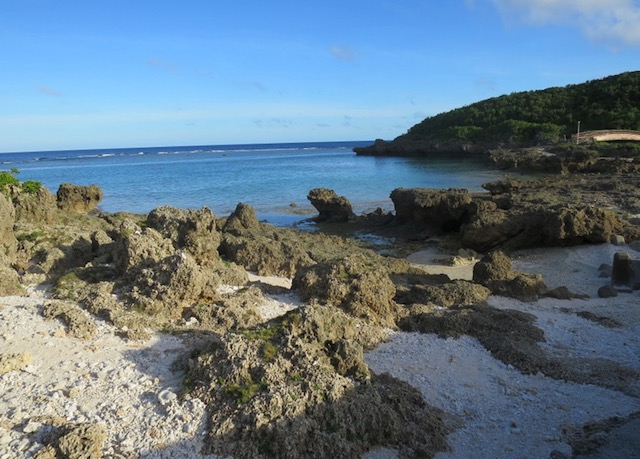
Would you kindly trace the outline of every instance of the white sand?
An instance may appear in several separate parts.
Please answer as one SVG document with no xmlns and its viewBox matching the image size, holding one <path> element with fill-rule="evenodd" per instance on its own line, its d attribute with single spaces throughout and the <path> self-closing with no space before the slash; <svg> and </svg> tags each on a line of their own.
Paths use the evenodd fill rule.
<svg viewBox="0 0 640 459">
<path fill-rule="evenodd" d="M 177 394 L 181 387 L 183 374 L 171 371 L 171 363 L 186 349 L 178 339 L 165 335 L 158 335 L 143 344 L 128 343 L 117 337 L 115 327 L 98 321 L 99 331 L 95 339 L 84 341 L 66 336 L 61 322 L 44 320 L 39 312 L 44 300 L 41 292 L 32 292 L 26 297 L 5 297 L 0 299 L 0 352 L 30 353 L 33 363 L 22 370 L 0 375 L 0 459 L 29 458 L 40 448 L 48 428 L 37 420 L 37 416 L 62 417 L 73 423 L 90 422 L 104 426 L 108 436 L 104 453 L 106 457 L 123 458 L 137 457 L 154 458 L 184 458 L 197 457 L 202 445 L 205 417 L 205 405 L 196 399 L 178 403 Z"/>
<path fill-rule="evenodd" d="M 108 435 L 105 457 L 122 458 L 204 458 L 198 452 L 202 444 L 205 418 L 203 405 L 199 400 L 176 401 L 183 373 L 170 371 L 171 364 L 185 349 L 178 339 L 160 335 L 139 346 L 119 339 L 113 326 L 99 322 L 99 337 L 87 342 L 66 336 L 63 325 L 56 321 L 45 321 L 39 313 L 44 297 L 34 290 L 28 296 L 0 298 L 0 352 L 29 352 L 34 362 L 25 369 L 0 375 L 0 459 L 32 456 L 40 447 L 46 430 L 36 416 L 61 416 L 72 422 L 90 421 L 104 425 Z M 439 454 L 438 458 L 545 458 L 554 450 L 570 452 L 562 433 L 590 421 L 625 415 L 640 410 L 640 399 L 596 386 L 567 383 L 540 376 L 527 376 L 496 360 L 474 338 L 441 339 L 429 334 L 395 333 L 391 340 L 366 355 L 367 362 L 375 372 L 387 371 L 417 387 L 429 403 L 450 413 L 449 422 L 461 426 L 448 438 L 453 451 Z M 596 297 L 597 288 L 607 282 L 597 277 L 597 267 L 604 262 L 610 263 L 617 247 L 606 245 L 522 252 L 514 261 L 514 269 L 541 273 L 550 287 L 565 285 L 572 290 L 592 296 L 587 300 L 564 301 L 547 299 L 525 304 L 511 299 L 491 297 L 494 307 L 519 309 L 536 315 L 548 341 L 545 348 L 558 355 L 605 357 L 640 371 L 640 295 L 636 292 L 604 300 Z M 266 300 L 262 313 L 266 319 L 301 305 L 295 294 Z M 621 321 L 624 327 L 611 330 L 560 309 L 589 311 Z M 454 277 L 468 277 L 473 264 L 447 270 Z M 395 450 L 381 449 L 366 455 L 370 457 L 395 457 Z M 628 448 L 620 453 L 632 458 Z M 432 262 L 428 269 L 438 271 Z"/>
<path fill-rule="evenodd" d="M 104 426 L 108 436 L 104 453 L 106 457 L 123 458 L 198 458 L 215 457 L 200 454 L 206 425 L 205 406 L 199 399 L 178 402 L 177 395 L 181 389 L 184 372 L 171 370 L 172 363 L 188 351 L 180 340 L 169 335 L 157 334 L 145 343 L 131 343 L 117 337 L 117 328 L 98 320 L 98 337 L 85 341 L 67 336 L 63 325 L 57 321 L 46 321 L 39 313 L 46 299 L 43 292 L 31 289 L 26 296 L 0 297 L 0 353 L 29 353 L 33 362 L 21 370 L 0 375 L 0 459 L 29 458 L 40 449 L 48 428 L 38 417 L 61 417 L 72 423 L 91 422 Z M 275 297 L 268 296 L 259 309 L 266 321 L 299 306 L 300 301 L 295 292 Z M 255 277 L 256 281 L 281 283 L 272 279 Z"/>
<path fill-rule="evenodd" d="M 463 426 L 449 437 L 452 452 L 438 454 L 437 458 L 547 458 L 554 449 L 569 455 L 571 449 L 565 442 L 564 432 L 579 428 L 587 422 L 601 420 L 614 416 L 625 416 L 640 410 L 640 399 L 597 386 L 568 383 L 540 376 L 528 376 L 496 360 L 476 339 L 465 336 L 457 340 L 439 338 L 434 335 L 397 333 L 390 341 L 367 354 L 366 361 L 375 372 L 387 372 L 410 383 L 421 391 L 428 402 L 454 415 Z M 545 299 L 532 303 L 523 303 L 512 299 L 492 296 L 489 303 L 495 307 L 521 310 L 538 316 L 537 325 L 544 330 L 547 342 L 543 347 L 555 355 L 598 358 L 606 358 L 640 371 L 640 295 L 636 292 L 609 299 L 597 299 L 597 289 L 609 280 L 598 278 L 598 268 L 602 262 L 611 264 L 615 251 L 631 249 L 605 245 L 523 251 L 513 258 L 514 269 L 541 274 L 549 287 L 565 286 L 575 292 L 590 295 L 588 300 L 568 300 Z M 610 329 L 561 310 L 588 311 L 618 320 L 624 327 Z M 597 457 L 638 457 L 640 453 L 636 443 L 616 452 L 616 456 L 592 456 Z M 454 277 L 465 278 L 470 266 L 447 268 L 446 272 L 458 270 Z M 394 451 L 382 450 L 369 457 L 395 457 Z M 430 251 L 408 259 L 416 261 L 434 254 Z M 429 272 L 438 272 L 438 265 L 428 266 Z"/>
</svg>

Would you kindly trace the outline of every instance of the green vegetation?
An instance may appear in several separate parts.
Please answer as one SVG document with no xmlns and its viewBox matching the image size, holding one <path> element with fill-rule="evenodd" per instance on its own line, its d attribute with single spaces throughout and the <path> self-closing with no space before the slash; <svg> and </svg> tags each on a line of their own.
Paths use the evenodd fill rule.
<svg viewBox="0 0 640 459">
<path fill-rule="evenodd" d="M 240 331 L 247 339 L 252 340 L 260 340 L 267 341 L 277 337 L 281 328 L 279 324 L 273 324 L 269 326 L 264 328 L 250 329 L 245 329 Z"/>
<path fill-rule="evenodd" d="M 13 168 L 9 171 L 0 171 L 0 192 L 7 193 L 10 186 L 15 186 L 21 189 L 23 192 L 31 194 L 37 193 L 42 187 L 42 183 L 37 181 L 29 180 L 21 183 L 19 179 L 15 176 L 19 174 L 19 170 Z"/>
<path fill-rule="evenodd" d="M 39 239 L 44 237 L 46 233 L 41 229 L 28 233 L 22 233 L 16 234 L 16 238 L 19 242 L 26 241 L 31 242 L 35 242 Z"/>
<path fill-rule="evenodd" d="M 515 93 L 489 99 L 428 118 L 411 128 L 405 135 L 398 137 L 397 141 L 419 142 L 426 141 L 459 140 L 478 142 L 485 141 L 509 141 L 521 143 L 541 143 L 568 138 L 577 131 L 578 120 L 581 124 L 581 130 L 618 129 L 640 130 L 640 71 L 625 73 L 581 84 Z"/>
<path fill-rule="evenodd" d="M 265 328 L 260 328 L 252 330 L 242 330 L 241 333 L 248 339 L 252 341 L 262 341 L 260 348 L 261 357 L 267 362 L 273 361 L 277 355 L 278 349 L 277 343 L 278 337 L 282 328 L 280 324 L 273 324 Z"/>
<path fill-rule="evenodd" d="M 34 194 L 38 192 L 42 187 L 42 183 L 37 181 L 29 180 L 27 180 L 21 184 L 21 188 L 23 192 L 31 194 Z"/>
<path fill-rule="evenodd" d="M 266 383 L 259 384 L 254 382 L 251 378 L 243 381 L 239 384 L 231 384 L 224 388 L 225 393 L 232 397 L 234 399 L 240 404 L 244 404 L 248 402 L 252 397 L 262 389 L 266 389 Z"/>
<path fill-rule="evenodd" d="M 9 186 L 13 185 L 17 185 L 21 182 L 15 177 L 14 173 L 6 171 L 0 171 L 0 191 L 5 192 L 7 191 Z"/>
</svg>

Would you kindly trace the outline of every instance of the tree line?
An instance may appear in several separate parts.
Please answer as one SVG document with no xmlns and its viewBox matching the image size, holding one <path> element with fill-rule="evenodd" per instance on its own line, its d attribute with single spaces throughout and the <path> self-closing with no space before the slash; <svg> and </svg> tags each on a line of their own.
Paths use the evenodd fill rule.
<svg viewBox="0 0 640 459">
<path fill-rule="evenodd" d="M 612 76 L 579 84 L 534 91 L 519 92 L 492 98 L 427 118 L 412 128 L 397 140 L 417 141 L 452 140 L 485 141 L 508 141 L 522 143 L 538 143 L 560 141 L 576 133 L 578 120 L 582 130 L 617 129 L 640 130 L 640 70 Z"/>
</svg>

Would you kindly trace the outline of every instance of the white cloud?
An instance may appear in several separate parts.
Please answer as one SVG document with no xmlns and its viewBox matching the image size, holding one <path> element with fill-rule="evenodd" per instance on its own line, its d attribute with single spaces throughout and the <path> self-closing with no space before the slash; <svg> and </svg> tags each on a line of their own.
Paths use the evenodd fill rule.
<svg viewBox="0 0 640 459">
<path fill-rule="evenodd" d="M 493 0 L 493 2 L 508 19 L 514 15 L 518 18 L 537 25 L 556 24 L 572 24 L 579 28 L 587 36 L 596 40 L 607 40 L 620 41 L 632 45 L 640 45 L 640 0 L 635 0 Z"/>
</svg>

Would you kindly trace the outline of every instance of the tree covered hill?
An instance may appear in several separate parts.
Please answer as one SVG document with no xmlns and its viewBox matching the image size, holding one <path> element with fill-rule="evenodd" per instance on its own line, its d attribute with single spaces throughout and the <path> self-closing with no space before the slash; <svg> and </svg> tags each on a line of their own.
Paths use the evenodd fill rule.
<svg viewBox="0 0 640 459">
<path fill-rule="evenodd" d="M 409 129 L 407 133 L 398 137 L 392 142 L 377 141 L 375 146 L 362 148 L 358 153 L 380 154 L 407 153 L 413 151 L 418 154 L 430 151 L 468 151 L 481 150 L 488 145 L 495 144 L 517 146 L 554 142 L 567 138 L 576 132 L 579 120 L 582 130 L 617 129 L 640 130 L 640 71 L 634 71 L 564 87 L 554 87 L 542 90 L 519 92 L 492 98 L 430 117 Z"/>
</svg>

